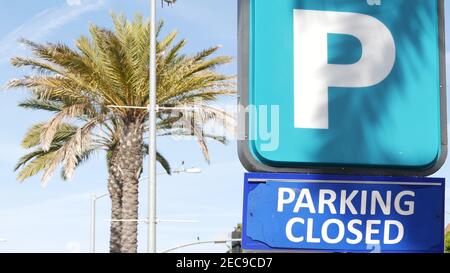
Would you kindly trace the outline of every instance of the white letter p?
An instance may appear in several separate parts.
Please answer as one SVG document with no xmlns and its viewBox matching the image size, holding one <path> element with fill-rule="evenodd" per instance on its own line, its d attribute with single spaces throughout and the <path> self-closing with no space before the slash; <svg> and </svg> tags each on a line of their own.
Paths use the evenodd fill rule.
<svg viewBox="0 0 450 273">
<path fill-rule="evenodd" d="M 395 63 L 396 53 L 395 43 L 391 33 L 384 24 L 375 18 L 367 15 L 354 13 L 305 10 L 294 10 L 294 98 L 295 128 L 324 129 L 329 129 L 328 102 L 328 87 L 362 88 L 376 85 L 385 79 L 390 73 Z M 342 34 L 354 36 L 362 43 L 362 55 L 359 61 L 353 64 L 328 64 L 328 34 Z"/>
</svg>

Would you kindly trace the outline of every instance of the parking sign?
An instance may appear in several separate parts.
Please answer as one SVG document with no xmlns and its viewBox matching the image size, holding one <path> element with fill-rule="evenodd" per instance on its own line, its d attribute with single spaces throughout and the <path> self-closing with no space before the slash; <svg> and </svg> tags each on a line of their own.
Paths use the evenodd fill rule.
<svg viewBox="0 0 450 273">
<path fill-rule="evenodd" d="M 443 0 L 394 0 L 384 1 L 362 0 L 241 0 L 239 22 L 240 48 L 239 67 L 240 113 L 242 139 L 239 144 L 240 160 L 249 171 L 405 175 L 427 175 L 436 172 L 444 163 L 447 153 L 446 105 L 445 90 L 445 58 L 443 8 Z"/>
<path fill-rule="evenodd" d="M 445 179 L 437 178 L 403 177 L 369 177 L 355 176 L 250 173 L 245 175 L 243 226 L 243 249 L 251 251 L 305 251 L 395 253 L 442 253 L 444 249 L 444 211 Z"/>
</svg>

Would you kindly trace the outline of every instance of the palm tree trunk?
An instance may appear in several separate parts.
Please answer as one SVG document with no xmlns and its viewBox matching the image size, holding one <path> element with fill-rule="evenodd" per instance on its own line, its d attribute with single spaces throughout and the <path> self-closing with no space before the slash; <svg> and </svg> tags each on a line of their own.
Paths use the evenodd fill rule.
<svg viewBox="0 0 450 273">
<path fill-rule="evenodd" d="M 111 220 L 118 220 L 122 219 L 122 210 L 121 197 L 122 197 L 120 185 L 118 183 L 114 178 L 110 178 L 108 188 L 109 186 L 109 191 L 112 205 L 111 210 Z M 110 226 L 110 253 L 120 253 L 121 245 L 122 222 L 118 221 L 111 221 Z"/>
<path fill-rule="evenodd" d="M 117 164 L 117 149 L 114 148 L 111 152 L 110 156 L 108 160 L 108 173 L 109 171 L 108 188 L 109 192 L 111 201 L 111 220 L 122 220 L 122 186 L 120 180 L 120 175 L 119 170 Z M 120 253 L 122 244 L 121 245 L 122 222 L 118 221 L 111 221 L 110 226 L 110 253 Z"/>
<path fill-rule="evenodd" d="M 121 253 L 137 253 L 138 211 L 138 194 L 139 178 L 142 172 L 144 147 L 143 138 L 143 120 L 134 120 L 132 121 L 125 121 L 124 127 L 119 144 L 117 158 L 117 164 L 120 175 L 120 179 L 122 187 L 122 199 L 121 203 L 122 207 L 122 220 L 124 220 L 121 225 Z"/>
</svg>

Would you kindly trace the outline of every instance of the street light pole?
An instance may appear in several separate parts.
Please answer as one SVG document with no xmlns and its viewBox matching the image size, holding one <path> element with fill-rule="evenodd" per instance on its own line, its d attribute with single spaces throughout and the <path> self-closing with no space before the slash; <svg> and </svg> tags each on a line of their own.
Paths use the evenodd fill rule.
<svg viewBox="0 0 450 273">
<path fill-rule="evenodd" d="M 94 194 L 92 195 L 91 200 L 91 217 L 90 236 L 90 251 L 91 253 L 95 253 L 96 249 L 96 204 L 98 200 L 107 196 L 109 195 L 107 193 L 99 196 L 98 196 Z"/>
<path fill-rule="evenodd" d="M 149 102 L 148 110 L 149 112 L 149 167 L 148 208 L 148 219 L 149 223 L 148 232 L 148 253 L 156 253 L 156 226 L 157 222 L 156 215 L 156 144 L 156 100 L 157 96 L 156 57 L 156 0 L 150 0 L 150 74 L 149 79 L 150 79 Z"/>
<path fill-rule="evenodd" d="M 90 251 L 91 253 L 95 253 L 95 243 L 96 237 L 95 239 L 96 223 L 96 202 L 97 198 L 95 194 L 91 196 L 91 217 L 90 236 Z"/>
<path fill-rule="evenodd" d="M 242 240 L 240 239 L 229 239 L 225 240 L 217 240 L 201 241 L 197 241 L 181 245 L 165 250 L 160 253 L 167 253 L 180 249 L 196 245 L 209 244 L 223 244 L 237 242 L 242 242 Z"/>
</svg>

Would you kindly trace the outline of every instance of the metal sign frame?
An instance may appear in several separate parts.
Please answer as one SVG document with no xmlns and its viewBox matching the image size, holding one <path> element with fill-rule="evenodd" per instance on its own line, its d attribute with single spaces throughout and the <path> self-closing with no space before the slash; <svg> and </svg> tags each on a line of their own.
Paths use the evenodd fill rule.
<svg viewBox="0 0 450 273">
<path fill-rule="evenodd" d="M 267 165 L 255 159 L 249 147 L 250 142 L 249 137 L 249 115 L 244 111 L 238 110 L 239 125 L 238 154 L 241 162 L 248 171 L 255 172 L 290 173 L 334 174 L 339 174 L 387 176 L 427 176 L 435 173 L 443 166 L 447 157 L 448 150 L 447 129 L 447 108 L 446 85 L 445 22 L 444 0 L 438 0 L 439 34 L 440 68 L 440 102 L 441 114 L 440 118 L 441 126 L 441 149 L 440 158 L 436 161 L 434 165 L 421 169 L 403 168 L 343 166 L 314 166 L 288 167 L 277 167 Z M 239 109 L 245 109 L 249 104 L 249 79 L 250 75 L 249 68 L 250 36 L 249 38 L 250 17 L 250 1 L 258 1 L 256 0 L 238 0 L 238 87 L 239 97 L 238 101 Z"/>
<path fill-rule="evenodd" d="M 435 224 L 441 226 L 442 232 L 435 235 L 439 237 L 440 244 L 434 248 L 438 249 L 442 249 L 442 253 L 444 252 L 445 206 L 445 186 L 446 182 L 444 178 L 399 177 L 361 176 L 335 175 L 312 175 L 285 173 L 245 173 L 244 197 L 242 227 L 242 248 L 249 252 L 331 252 L 374 253 L 378 252 L 387 253 L 436 253 L 436 250 L 410 250 L 406 249 L 401 251 L 369 249 L 365 250 L 359 250 L 325 249 L 289 249 L 273 248 L 262 242 L 256 241 L 251 238 L 247 235 L 249 202 L 249 193 L 262 183 L 273 182 L 282 182 L 316 184 L 328 183 L 343 184 L 358 184 L 365 185 L 369 184 L 384 185 L 401 185 L 422 186 L 427 185 L 441 188 L 442 196 L 441 200 L 435 200 L 435 202 L 441 202 L 442 211 L 440 212 L 442 215 L 440 222 Z"/>
</svg>

